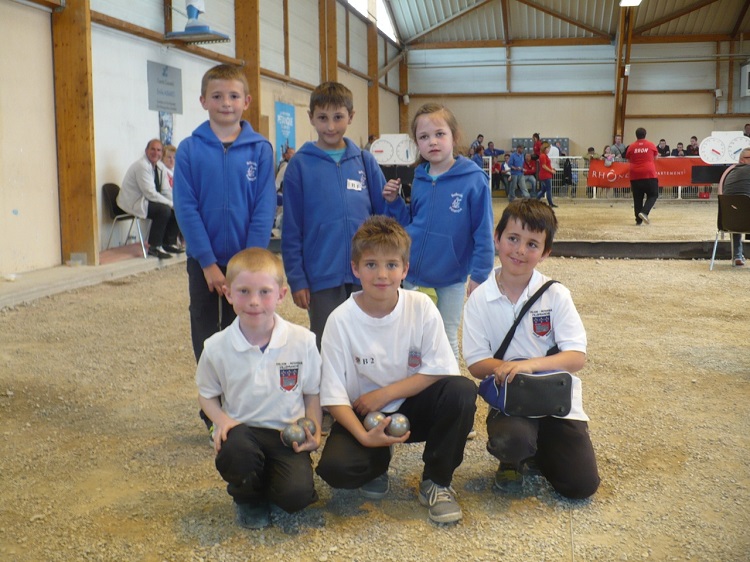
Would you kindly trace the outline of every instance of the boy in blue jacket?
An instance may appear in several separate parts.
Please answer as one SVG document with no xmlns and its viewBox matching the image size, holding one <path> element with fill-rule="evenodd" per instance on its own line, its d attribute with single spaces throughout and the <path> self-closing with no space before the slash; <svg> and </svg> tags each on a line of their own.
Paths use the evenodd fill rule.
<svg viewBox="0 0 750 562">
<path fill-rule="evenodd" d="M 189 285 L 192 344 L 196 360 L 201 356 L 204 341 L 214 333 L 230 325 L 236 316 L 232 307 L 223 297 L 228 289 L 225 280 L 226 267 L 230 258 L 247 247 L 268 247 L 276 206 L 273 150 L 269 141 L 253 130 L 250 124 L 241 118 L 251 101 L 247 80 L 240 68 L 232 65 L 218 65 L 208 70 L 202 78 L 200 102 L 210 117 L 180 144 L 177 154 L 173 193 L 175 214 L 187 246 L 187 268 Z"/>
<path fill-rule="evenodd" d="M 318 141 L 305 143 L 289 162 L 284 177 L 283 205 L 284 227 L 281 245 L 284 264 L 294 303 L 309 312 L 311 330 L 315 333 L 319 349 L 326 321 L 331 312 L 362 286 L 352 274 L 350 242 L 360 225 L 371 215 L 383 214 L 385 203 L 382 196 L 385 178 L 373 156 L 368 152 L 360 150 L 354 142 L 344 136 L 354 114 L 352 92 L 343 85 L 335 82 L 324 82 L 311 93 L 308 116 L 318 135 Z"/>
</svg>

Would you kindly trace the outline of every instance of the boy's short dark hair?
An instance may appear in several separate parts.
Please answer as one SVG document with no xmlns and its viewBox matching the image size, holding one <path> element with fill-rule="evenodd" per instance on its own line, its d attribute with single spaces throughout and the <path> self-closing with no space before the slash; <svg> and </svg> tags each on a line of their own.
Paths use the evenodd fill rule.
<svg viewBox="0 0 750 562">
<path fill-rule="evenodd" d="M 243 84 L 245 96 L 249 94 L 249 85 L 246 77 L 240 66 L 225 64 L 220 64 L 209 69 L 203 76 L 201 84 L 201 96 L 205 97 L 209 82 L 213 80 L 235 80 L 239 81 Z"/>
<path fill-rule="evenodd" d="M 402 226 L 392 218 L 381 215 L 376 215 L 367 219 L 357 231 L 352 240 L 352 262 L 357 263 L 365 252 L 371 250 L 394 251 L 400 254 L 404 264 L 408 264 L 411 244 L 411 238 Z"/>
<path fill-rule="evenodd" d="M 345 107 L 351 115 L 353 111 L 353 96 L 351 90 L 342 84 L 337 82 L 323 82 L 311 92 L 309 110 L 312 115 L 316 108 L 324 109 L 330 107 L 336 108 L 341 107 Z"/>
<path fill-rule="evenodd" d="M 635 130 L 636 137 L 637 139 L 642 140 L 640 139 L 645 139 L 647 132 L 645 128 L 641 127 L 640 127 Z"/>
<path fill-rule="evenodd" d="M 243 250 L 234 255 L 228 262 L 226 276 L 226 283 L 229 287 L 237 276 L 242 272 L 247 272 L 256 273 L 260 272 L 267 273 L 273 276 L 279 287 L 283 287 L 284 283 L 284 271 L 281 258 L 277 255 L 264 248 L 252 247 Z"/>
<path fill-rule="evenodd" d="M 495 238 L 499 239 L 511 219 L 516 219 L 528 230 L 534 232 L 545 232 L 545 242 L 544 253 L 549 253 L 552 247 L 553 241 L 558 225 L 557 219 L 551 207 L 539 200 L 531 198 L 521 198 L 513 201 L 505 208 L 495 231 Z"/>
</svg>

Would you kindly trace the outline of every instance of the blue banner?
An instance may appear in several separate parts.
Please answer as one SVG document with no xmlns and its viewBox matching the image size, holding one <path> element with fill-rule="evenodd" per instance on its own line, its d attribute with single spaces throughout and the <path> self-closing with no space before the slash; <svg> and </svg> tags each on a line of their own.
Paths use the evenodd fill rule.
<svg viewBox="0 0 750 562">
<path fill-rule="evenodd" d="M 288 104 L 276 101 L 275 106 L 276 138 L 276 157 L 277 167 L 282 158 L 284 153 L 288 147 L 296 148 L 295 135 L 295 110 L 293 105 Z"/>
</svg>

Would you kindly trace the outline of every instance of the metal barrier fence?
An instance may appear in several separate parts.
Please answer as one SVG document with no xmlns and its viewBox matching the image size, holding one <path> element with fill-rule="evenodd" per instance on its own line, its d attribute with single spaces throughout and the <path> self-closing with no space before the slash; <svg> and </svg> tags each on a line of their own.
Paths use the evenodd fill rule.
<svg viewBox="0 0 750 562">
<path fill-rule="evenodd" d="M 551 163 L 558 171 L 552 179 L 552 193 L 555 198 L 560 197 L 572 199 L 600 199 L 607 200 L 632 199 L 630 188 L 611 188 L 591 187 L 587 186 L 588 164 L 582 157 L 558 157 Z M 672 187 L 659 187 L 659 199 L 692 200 L 716 199 L 717 184 L 709 186 L 697 186 L 691 185 Z M 569 177 L 564 172 L 564 161 L 569 161 L 571 165 Z M 489 171 L 490 158 L 485 157 L 485 171 Z"/>
</svg>

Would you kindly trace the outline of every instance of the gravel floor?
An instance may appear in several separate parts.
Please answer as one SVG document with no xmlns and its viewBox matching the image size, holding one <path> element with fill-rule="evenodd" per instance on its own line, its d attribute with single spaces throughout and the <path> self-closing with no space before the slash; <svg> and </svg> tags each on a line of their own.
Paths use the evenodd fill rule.
<svg viewBox="0 0 750 562">
<path fill-rule="evenodd" d="M 485 450 L 484 405 L 480 400 L 476 426 L 480 437 L 468 443 L 465 460 L 453 479 L 465 516 L 458 525 L 440 526 L 430 523 L 415 494 L 421 467 L 421 445 L 399 446 L 391 468 L 392 493 L 383 502 L 365 501 L 354 492 L 338 492 L 317 481 L 321 501 L 298 515 L 274 513 L 272 528 L 252 532 L 234 526 L 230 500 L 214 467 L 206 436 L 198 419 L 189 336 L 185 271 L 180 265 L 40 300 L 0 312 L 0 411 L 5 423 L 0 435 L 0 560 L 123 560 L 174 561 L 299 560 L 303 561 L 386 560 L 748 560 L 750 556 L 749 381 L 750 272 L 720 264 L 710 273 L 706 261 L 584 260 L 549 258 L 541 269 L 570 287 L 589 335 L 589 360 L 583 372 L 584 398 L 603 483 L 593 499 L 577 502 L 562 499 L 540 478 L 531 479 L 521 495 L 505 496 L 492 490 L 493 460 Z M 626 204 L 615 204 L 607 219 L 613 230 L 631 228 Z M 286 318 L 305 324 L 304 315 L 287 298 L 280 311 Z M 558 213 L 563 223 L 573 214 L 592 220 L 594 211 L 576 212 L 576 204 L 562 205 Z M 666 223 L 669 205 L 659 205 L 648 233 L 656 232 L 658 211 Z M 713 238 L 713 223 L 699 225 L 704 238 Z M 676 207 L 670 207 L 692 226 L 695 217 Z"/>
</svg>

